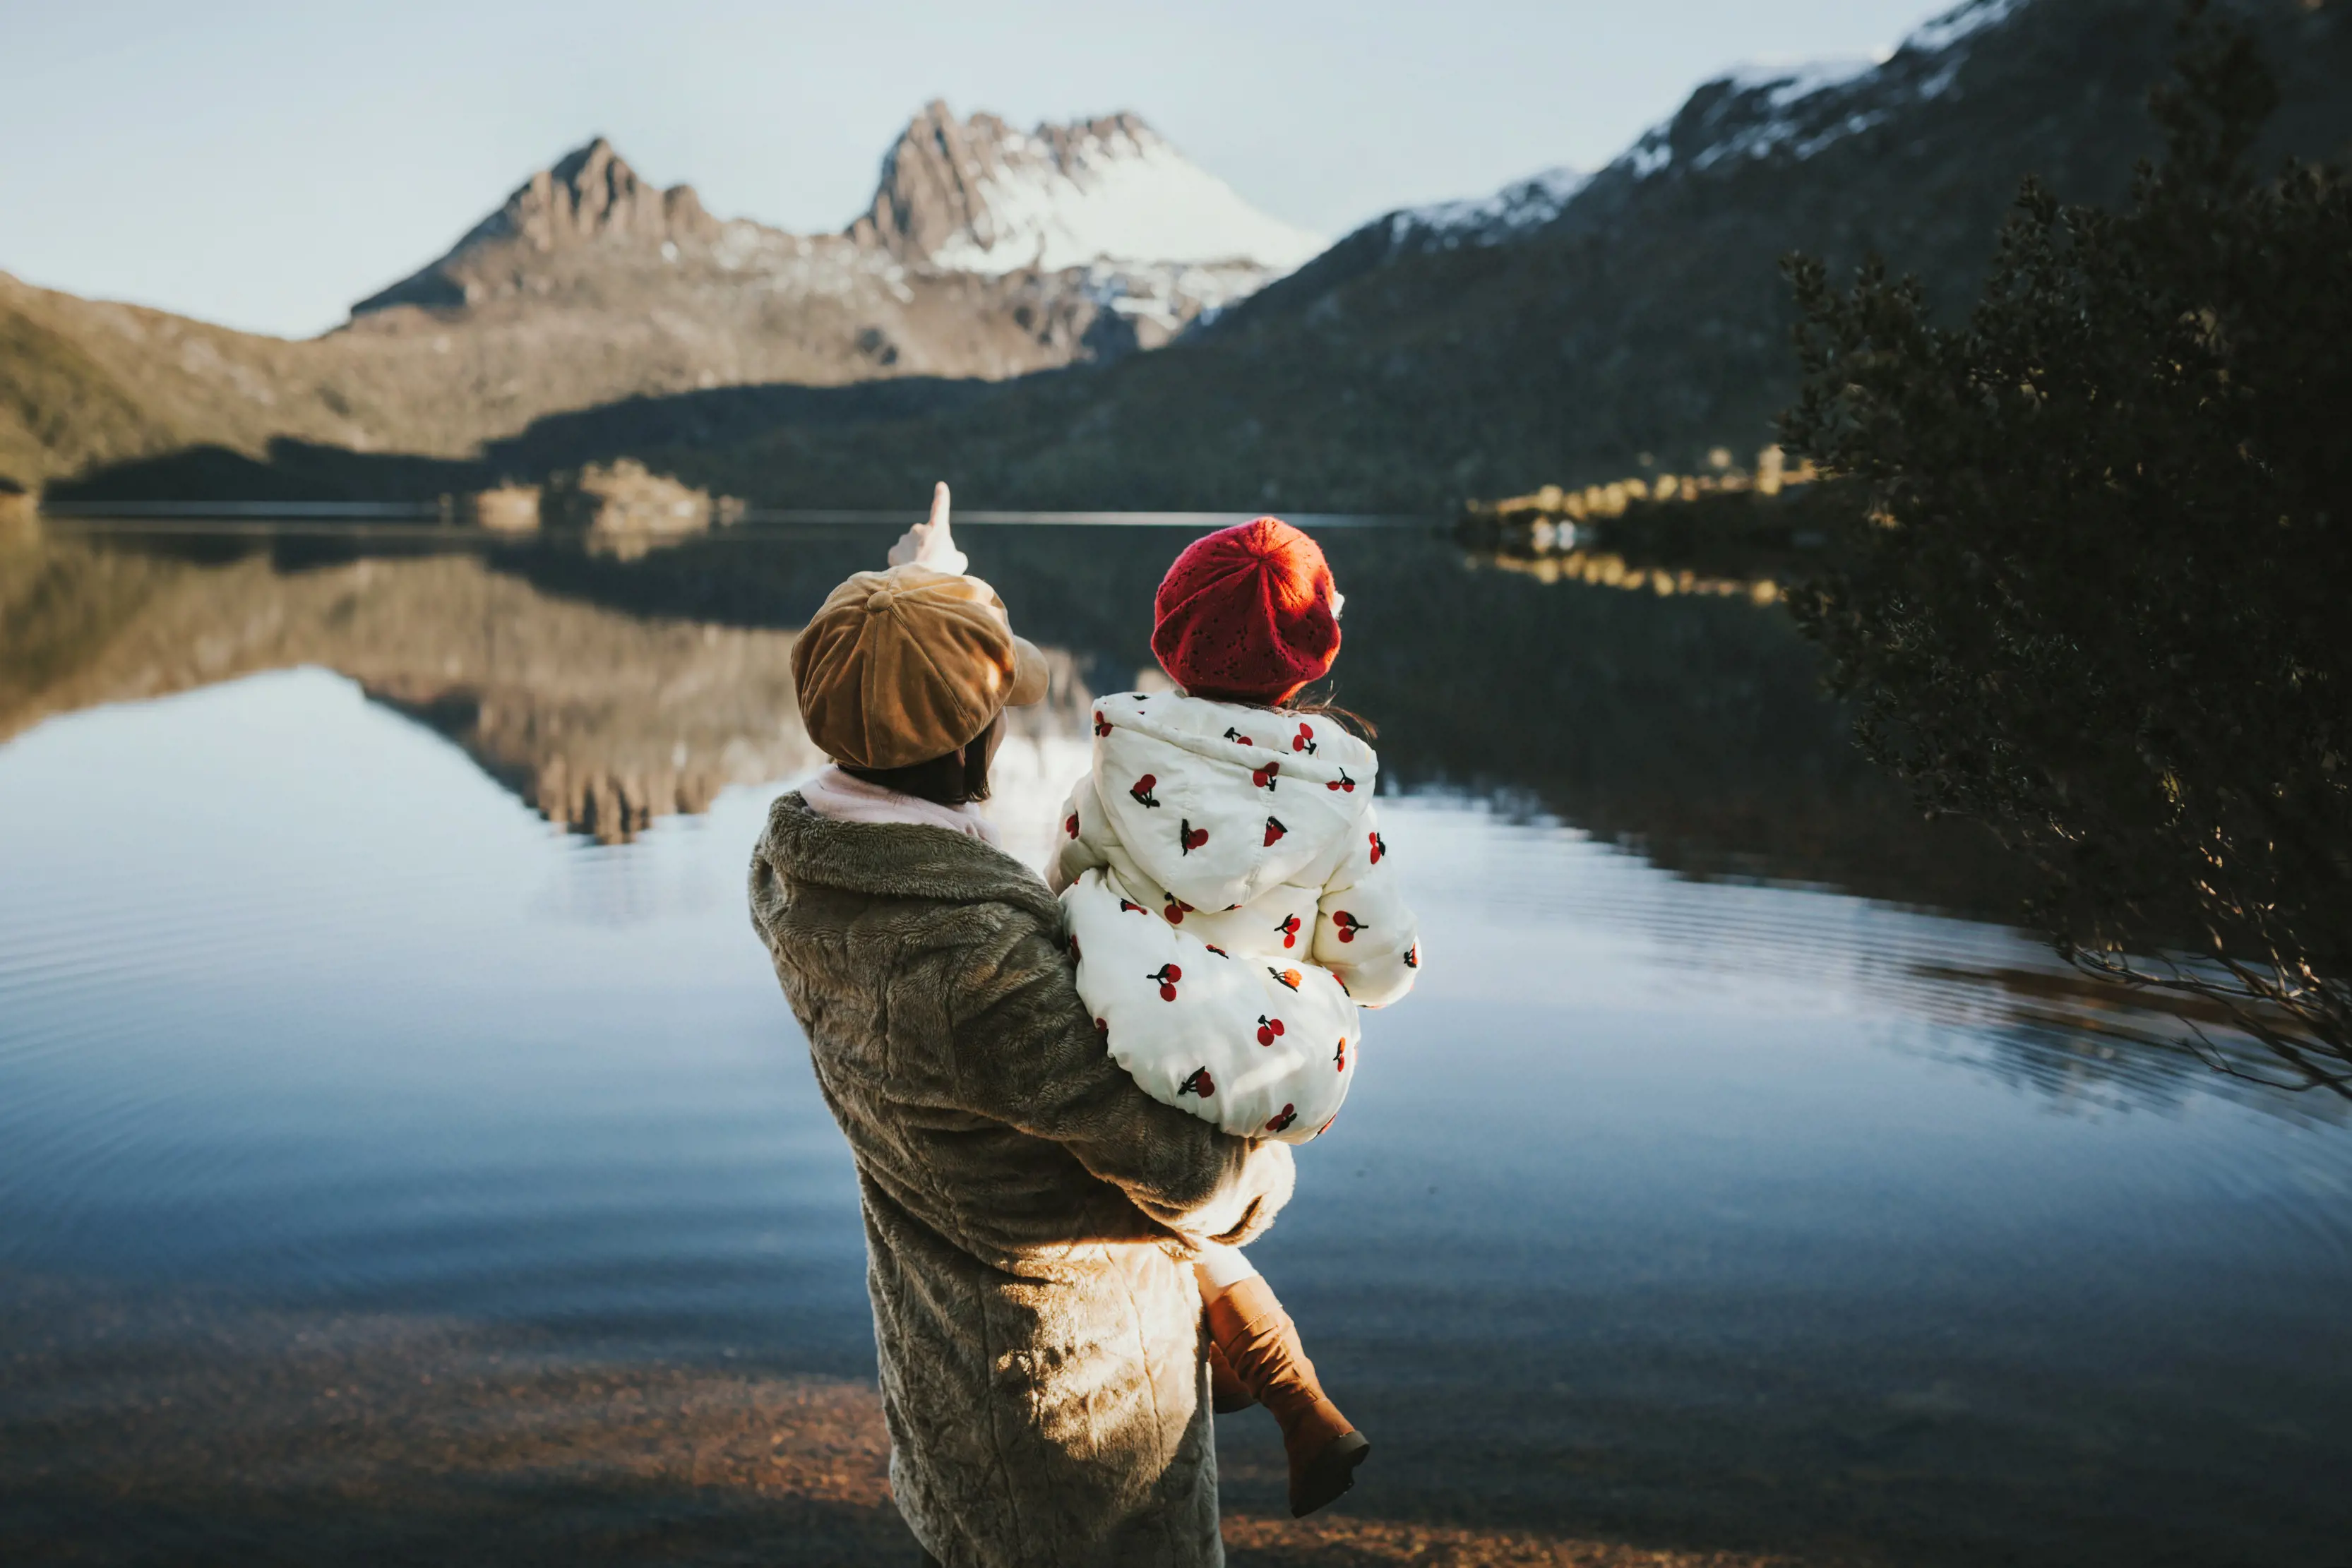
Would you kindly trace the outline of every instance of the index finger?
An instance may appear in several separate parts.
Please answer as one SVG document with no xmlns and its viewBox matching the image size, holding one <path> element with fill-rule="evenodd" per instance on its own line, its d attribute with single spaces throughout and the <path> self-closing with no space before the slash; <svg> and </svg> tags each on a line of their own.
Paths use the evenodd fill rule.
<svg viewBox="0 0 2352 1568">
<path fill-rule="evenodd" d="M 942 481 L 936 483 L 928 521 L 929 527 L 935 528 L 946 527 L 949 523 L 950 506 L 950 492 L 948 485 Z"/>
</svg>

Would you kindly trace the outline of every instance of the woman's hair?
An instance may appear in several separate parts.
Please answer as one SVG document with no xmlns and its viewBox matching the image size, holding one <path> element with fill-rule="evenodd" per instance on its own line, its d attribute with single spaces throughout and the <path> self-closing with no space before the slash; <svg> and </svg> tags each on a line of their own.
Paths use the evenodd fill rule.
<svg viewBox="0 0 2352 1568">
<path fill-rule="evenodd" d="M 893 768 L 867 768 L 841 764 L 843 771 L 858 779 L 944 806 L 955 806 L 989 799 L 989 767 L 992 738 L 1002 716 L 992 716 L 988 725 L 961 748 L 920 762 Z"/>
</svg>

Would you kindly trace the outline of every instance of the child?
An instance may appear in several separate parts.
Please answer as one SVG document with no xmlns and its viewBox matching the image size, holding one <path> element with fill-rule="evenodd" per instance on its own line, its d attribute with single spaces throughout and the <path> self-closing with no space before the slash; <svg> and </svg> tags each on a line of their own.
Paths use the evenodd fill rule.
<svg viewBox="0 0 2352 1568">
<path fill-rule="evenodd" d="M 1320 549 L 1300 530 L 1264 517 L 1199 539 L 1180 555 L 1156 594 L 1153 649 L 1179 691 L 1108 696 L 1094 704 L 1094 762 L 1064 809 L 1063 841 L 1047 876 L 1065 905 L 1079 988 L 1117 1061 L 1153 1096 L 1241 1135 L 1307 1143 L 1331 1125 L 1353 1077 L 1360 1039 L 1358 1007 L 1391 1003 L 1410 988 L 1418 962 L 1416 926 L 1397 889 L 1372 806 L 1379 762 L 1370 746 L 1327 716 L 1285 706 L 1328 669 L 1339 645 L 1339 600 Z M 1197 1263 L 1210 1335 L 1228 1374 L 1275 1414 L 1284 1429 L 1294 1515 L 1305 1515 L 1347 1490 L 1370 1446 L 1324 1395 L 1279 1301 L 1238 1250 L 1217 1248 Z"/>
</svg>

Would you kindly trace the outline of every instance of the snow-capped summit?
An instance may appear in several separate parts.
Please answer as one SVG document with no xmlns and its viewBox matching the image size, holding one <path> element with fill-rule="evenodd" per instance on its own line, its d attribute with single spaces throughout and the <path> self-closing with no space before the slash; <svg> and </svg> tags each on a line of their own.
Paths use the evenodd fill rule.
<svg viewBox="0 0 2352 1568">
<path fill-rule="evenodd" d="M 1241 264 L 1272 276 L 1288 272 L 1324 248 L 1324 238 L 1260 212 L 1129 112 L 1022 133 L 989 113 L 959 120 L 944 102 L 933 101 L 915 118 L 887 156 L 871 209 L 850 228 L 852 238 L 887 249 L 904 262 L 992 276 L 1026 268 L 1047 271 L 1107 263 L 1114 265 Z"/>
</svg>

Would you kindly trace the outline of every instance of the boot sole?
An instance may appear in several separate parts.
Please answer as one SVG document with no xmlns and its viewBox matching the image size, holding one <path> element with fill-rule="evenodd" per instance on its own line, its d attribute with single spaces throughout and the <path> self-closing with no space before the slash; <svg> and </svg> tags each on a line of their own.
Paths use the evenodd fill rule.
<svg viewBox="0 0 2352 1568">
<path fill-rule="evenodd" d="M 1328 1443 L 1306 1469 L 1289 1498 L 1293 1518 L 1304 1518 L 1335 1500 L 1352 1488 L 1355 1469 L 1370 1456 L 1370 1443 L 1360 1433 L 1351 1430 Z"/>
</svg>

